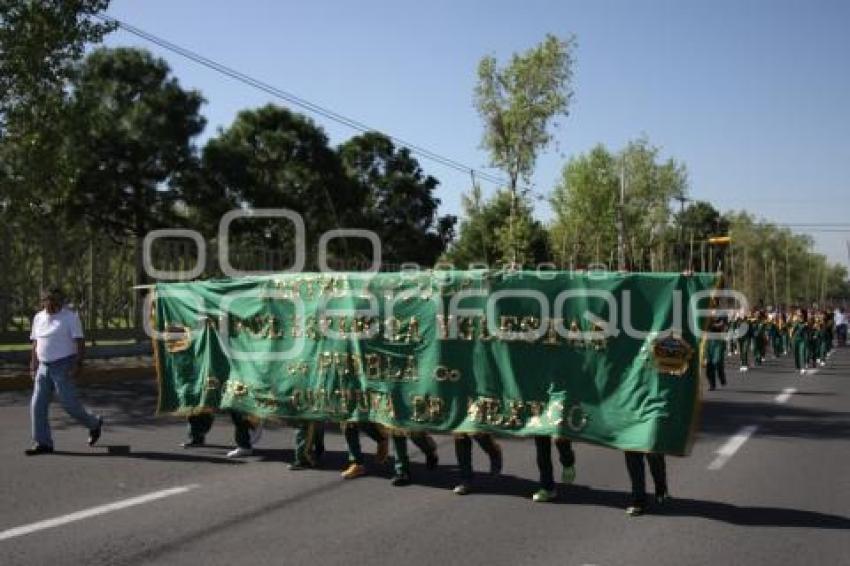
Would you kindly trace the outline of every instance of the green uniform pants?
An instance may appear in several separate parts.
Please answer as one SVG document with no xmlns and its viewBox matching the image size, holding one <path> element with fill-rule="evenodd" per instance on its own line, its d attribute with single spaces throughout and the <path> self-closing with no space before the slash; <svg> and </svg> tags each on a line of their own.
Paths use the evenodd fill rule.
<svg viewBox="0 0 850 566">
<path fill-rule="evenodd" d="M 501 450 L 491 434 L 481 433 L 473 435 L 463 434 L 455 435 L 454 443 L 456 455 L 460 471 L 460 479 L 467 482 L 473 480 L 472 440 L 474 438 L 475 440 L 488 456 L 493 460 L 501 457 Z"/>
<path fill-rule="evenodd" d="M 320 421 L 313 421 L 301 420 L 296 422 L 295 427 L 295 445 L 294 464 L 301 466 L 313 466 L 317 465 L 319 459 L 324 452 L 324 423 Z"/>
<path fill-rule="evenodd" d="M 555 486 L 551 450 L 551 437 L 547 436 L 534 436 L 535 441 L 537 465 L 539 470 L 541 487 L 549 491 L 553 490 Z M 575 463 L 575 455 L 572 449 L 571 443 L 568 439 L 562 438 L 555 438 L 554 442 L 559 455 L 559 461 L 564 468 L 572 467 Z"/>
<path fill-rule="evenodd" d="M 394 468 L 396 476 L 410 476 L 410 462 L 407 443 L 408 435 L 401 433 L 392 433 L 392 439 L 394 454 Z M 418 432 L 409 432 L 410 439 L 426 456 L 436 452 L 436 443 L 431 436 L 426 433 Z"/>
<path fill-rule="evenodd" d="M 343 424 L 343 432 L 347 447 L 349 462 L 363 465 L 364 459 L 360 441 L 360 431 L 364 433 L 377 443 L 382 441 L 384 437 L 377 425 L 371 422 L 361 423 L 348 422 Z"/>
</svg>

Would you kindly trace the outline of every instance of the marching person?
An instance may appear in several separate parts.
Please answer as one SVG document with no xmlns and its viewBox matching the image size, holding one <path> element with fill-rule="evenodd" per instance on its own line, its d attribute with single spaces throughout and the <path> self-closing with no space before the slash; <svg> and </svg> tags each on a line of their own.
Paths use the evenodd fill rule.
<svg viewBox="0 0 850 566">
<path fill-rule="evenodd" d="M 754 319 L 750 318 L 742 317 L 739 322 L 736 328 L 738 339 L 741 363 L 740 371 L 744 372 L 748 371 L 749 367 L 748 359 L 750 347 L 754 331 Z"/>
<path fill-rule="evenodd" d="M 626 510 L 627 514 L 633 516 L 643 515 L 647 508 L 647 501 L 644 457 L 649 465 L 655 488 L 655 503 L 661 505 L 667 503 L 670 499 L 667 482 L 666 463 L 664 455 L 659 453 L 645 453 L 630 451 L 625 451 L 626 466 L 631 482 L 631 501 Z"/>
<path fill-rule="evenodd" d="M 540 479 L 540 489 L 533 494 L 532 498 L 533 502 L 549 502 L 557 499 L 557 494 L 554 477 L 551 452 L 552 436 L 534 436 L 537 460 Z M 562 437 L 554 437 L 554 443 L 559 455 L 559 460 L 562 466 L 562 483 L 569 485 L 573 484 L 576 476 L 575 463 L 575 455 L 570 440 Z"/>
<path fill-rule="evenodd" d="M 74 382 L 83 364 L 85 345 L 82 324 L 77 313 L 64 306 L 62 291 L 57 287 L 51 287 L 41 295 L 43 309 L 36 314 L 32 322 L 30 338 L 32 342 L 30 370 L 34 385 L 30 408 L 31 416 L 33 446 L 24 452 L 28 455 L 37 455 L 53 452 L 54 447 L 48 416 L 51 399 L 55 390 L 65 411 L 89 430 L 88 445 L 93 447 L 101 436 L 103 421 L 101 417 L 87 411 L 77 398 Z"/>
<path fill-rule="evenodd" d="M 763 311 L 758 311 L 755 316 L 754 320 L 753 340 L 753 352 L 754 362 L 756 366 L 761 366 L 765 360 L 768 330 L 765 315 Z"/>
<path fill-rule="evenodd" d="M 469 493 L 474 477 L 472 455 L 472 444 L 473 438 L 490 458 L 490 475 L 497 475 L 501 473 L 503 462 L 502 449 L 491 434 L 483 433 L 468 434 L 462 433 L 454 435 L 454 445 L 460 473 L 460 481 L 453 490 L 455 494 L 462 495 Z"/>
<path fill-rule="evenodd" d="M 801 375 L 805 375 L 808 357 L 807 349 L 808 345 L 808 327 L 806 323 L 807 314 L 805 310 L 798 309 L 793 317 L 790 331 L 791 335 L 792 349 L 794 354 L 795 366 Z"/>
<path fill-rule="evenodd" d="M 722 386 L 726 386 L 725 363 L 725 356 L 726 342 L 724 338 L 720 337 L 712 337 L 707 340 L 706 349 L 706 376 L 709 383 L 709 390 L 716 390 L 716 383 L 718 378 Z M 709 328 L 709 332 L 717 335 L 725 335 L 728 330 L 728 320 L 724 317 L 717 317 L 714 311 Z"/>
</svg>

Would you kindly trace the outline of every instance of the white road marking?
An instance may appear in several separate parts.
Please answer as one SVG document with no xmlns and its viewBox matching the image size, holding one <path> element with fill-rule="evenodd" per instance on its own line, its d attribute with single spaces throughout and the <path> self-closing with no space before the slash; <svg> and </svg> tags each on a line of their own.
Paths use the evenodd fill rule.
<svg viewBox="0 0 850 566">
<path fill-rule="evenodd" d="M 722 468 L 727 462 L 756 431 L 758 427 L 757 425 L 749 425 L 742 428 L 738 433 L 733 436 L 716 452 L 717 456 L 708 466 L 708 470 L 717 470 Z"/>
<path fill-rule="evenodd" d="M 785 388 L 782 392 L 775 397 L 775 403 L 783 404 L 787 402 L 793 394 L 797 392 L 797 388 Z"/>
<path fill-rule="evenodd" d="M 0 532 L 0 541 L 30 534 L 42 530 L 51 528 L 130 507 L 148 503 L 160 499 L 184 493 L 199 487 L 199 483 L 163 490 L 79 511 L 69 514 L 17 527 Z"/>
</svg>

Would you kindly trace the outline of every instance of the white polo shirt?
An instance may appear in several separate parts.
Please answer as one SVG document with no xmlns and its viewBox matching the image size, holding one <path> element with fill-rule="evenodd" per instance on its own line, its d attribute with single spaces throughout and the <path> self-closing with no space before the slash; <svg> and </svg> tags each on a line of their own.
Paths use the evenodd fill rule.
<svg viewBox="0 0 850 566">
<path fill-rule="evenodd" d="M 77 346 L 75 340 L 84 338 L 81 321 L 76 312 L 64 307 L 58 312 L 51 315 L 45 310 L 38 312 L 33 319 L 30 339 L 36 341 L 36 354 L 40 362 L 51 362 L 77 354 Z"/>
</svg>

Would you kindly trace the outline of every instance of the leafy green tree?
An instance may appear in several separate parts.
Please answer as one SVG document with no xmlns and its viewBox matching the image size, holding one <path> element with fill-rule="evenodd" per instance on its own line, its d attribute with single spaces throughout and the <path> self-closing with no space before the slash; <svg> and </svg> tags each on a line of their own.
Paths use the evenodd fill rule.
<svg viewBox="0 0 850 566">
<path fill-rule="evenodd" d="M 500 68 L 494 56 L 485 56 L 480 62 L 478 68 L 478 82 L 475 89 L 474 104 L 484 123 L 483 146 L 489 151 L 491 164 L 504 172 L 508 179 L 508 191 L 511 198 L 508 220 L 508 240 L 515 247 L 528 247 L 528 242 L 521 243 L 518 239 L 520 226 L 515 235 L 513 223 L 519 212 L 518 189 L 520 181 L 530 182 L 538 154 L 553 141 L 552 127 L 557 116 L 567 116 L 573 94 L 572 87 L 575 41 L 573 37 L 563 40 L 548 34 L 540 44 L 521 54 L 514 54 L 509 64 Z M 515 250 L 511 255 L 516 256 L 520 250 Z"/>
<path fill-rule="evenodd" d="M 440 201 L 433 194 L 439 184 L 437 179 L 424 173 L 419 164 L 407 148 L 396 148 L 389 138 L 377 132 L 369 132 L 346 141 L 338 150 L 348 177 L 362 188 L 365 196 L 362 219 L 349 226 L 374 230 L 381 240 L 384 261 L 397 263 L 414 262 L 424 266 L 431 266 L 445 249 L 452 236 L 455 218 L 451 216 L 437 217 L 437 211 Z"/>
<path fill-rule="evenodd" d="M 516 207 L 513 238 L 509 226 L 513 198 L 508 190 L 500 190 L 490 200 L 484 201 L 480 189 L 476 184 L 469 196 L 463 197 L 464 218 L 460 225 L 458 238 L 453 242 L 444 258 L 458 268 L 465 268 L 472 264 L 484 264 L 493 268 L 500 264 L 517 263 L 521 265 L 530 265 L 548 261 L 550 257 L 547 233 L 541 223 L 533 218 L 530 205 L 523 199 L 519 199 Z"/>
<path fill-rule="evenodd" d="M 198 113 L 204 98 L 196 91 L 183 89 L 164 61 L 142 50 L 121 47 L 117 49 L 99 49 L 91 53 L 79 68 L 70 104 L 72 118 L 67 136 L 67 152 L 74 166 L 74 173 L 65 209 L 69 214 L 84 218 L 89 225 L 116 235 L 142 237 L 151 229 L 174 222 L 174 206 L 177 196 L 173 186 L 185 172 L 193 167 L 195 158 L 193 140 L 203 129 L 206 120 Z"/>
<path fill-rule="evenodd" d="M 108 0 L 68 0 L 62 1 L 0 0 L 0 170 L 0 206 L 17 222 L 38 219 L 50 213 L 51 202 L 67 178 L 68 166 L 62 155 L 66 127 L 68 83 L 74 72 L 74 65 L 82 57 L 87 44 L 97 42 L 113 28 L 112 24 L 96 21 L 93 17 L 108 8 Z"/>
<path fill-rule="evenodd" d="M 321 233 L 331 228 L 343 228 L 353 226 L 362 219 L 365 202 L 365 187 L 346 178 L 339 155 L 329 146 L 326 134 L 309 118 L 275 105 L 267 105 L 261 108 L 241 111 L 230 126 L 208 141 L 203 149 L 200 169 L 184 183 L 183 196 L 202 228 L 210 235 L 215 234 L 221 215 L 234 208 L 286 208 L 301 214 L 305 224 L 307 249 L 311 250 Z M 291 249 L 293 234 L 289 222 L 277 221 L 233 223 L 233 234 L 247 243 L 272 249 Z"/>
<path fill-rule="evenodd" d="M 659 150 L 643 138 L 628 144 L 623 150 L 615 154 L 599 144 L 589 152 L 571 159 L 565 166 L 551 199 L 555 220 L 550 229 L 552 244 L 556 257 L 563 265 L 581 266 L 593 263 L 615 264 L 617 255 L 617 215 L 622 193 L 623 202 L 622 211 L 624 222 L 626 261 L 633 269 L 660 270 L 669 263 L 670 246 L 665 237 L 671 222 L 671 198 L 685 194 L 687 187 L 687 175 L 684 165 L 672 159 L 661 162 L 658 157 Z"/>
<path fill-rule="evenodd" d="M 616 224 L 616 205 L 620 190 L 620 169 L 615 155 L 601 145 L 597 145 L 590 152 L 573 157 L 563 169 L 561 179 L 554 189 L 551 202 L 555 217 L 550 233 L 554 256 L 561 265 L 574 267 L 585 266 L 592 263 L 607 262 L 617 243 Z"/>
</svg>

